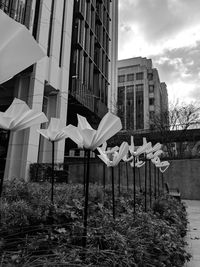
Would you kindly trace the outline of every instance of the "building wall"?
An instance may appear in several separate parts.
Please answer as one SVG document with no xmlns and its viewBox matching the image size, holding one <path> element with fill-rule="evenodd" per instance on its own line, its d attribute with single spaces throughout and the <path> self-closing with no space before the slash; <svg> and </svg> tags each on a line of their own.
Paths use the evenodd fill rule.
<svg viewBox="0 0 200 267">
<path fill-rule="evenodd" d="M 109 43 L 109 48 L 110 58 L 111 60 L 109 66 L 109 78 L 108 97 L 108 109 L 112 112 L 116 114 L 117 112 L 117 70 L 118 50 L 118 0 L 116 0 L 111 2 L 111 15 L 110 32 L 111 40 Z"/>
<path fill-rule="evenodd" d="M 109 90 L 112 86 L 109 87 L 109 82 L 114 79 L 115 74 L 114 69 L 109 69 L 109 62 L 112 61 L 112 67 L 114 67 L 116 59 L 116 54 L 111 50 L 113 43 L 116 47 L 113 49 L 117 50 L 117 45 L 112 42 L 111 41 L 113 37 L 116 42 L 117 29 L 114 35 L 112 29 L 117 26 L 116 19 L 117 21 L 117 1 L 112 2 L 108 0 L 100 1 L 101 0 L 91 1 L 80 0 L 75 2 L 73 20 L 72 51 L 71 55 L 70 80 L 70 93 L 78 102 L 100 118 L 107 112 Z"/>
<path fill-rule="evenodd" d="M 19 20 L 16 15 L 18 10 L 15 5 L 19 1 L 8 1 L 0 6 L 1 8 L 12 17 L 20 22 L 25 24 L 36 39 L 45 52 L 47 56 L 34 65 L 32 71 L 22 72 L 13 79 L 13 97 L 17 97 L 27 102 L 30 107 L 38 111 L 44 111 L 49 119 L 53 116 L 61 119 L 64 127 L 66 123 L 68 96 L 68 90 L 69 70 L 71 43 L 72 18 L 73 12 L 73 1 L 55 0 L 31 1 L 22 1 L 30 7 L 29 11 L 26 15 L 26 19 Z M 28 179 L 28 172 L 29 164 L 33 162 L 48 162 L 51 160 L 51 144 L 47 141 L 40 137 L 36 130 L 39 125 L 17 133 L 12 133 L 10 137 L 5 173 L 5 177 L 11 179 L 14 177 Z M 64 155 L 64 141 L 56 145 L 56 161 L 63 161 Z M 45 128 L 47 125 L 43 125 Z"/>
<path fill-rule="evenodd" d="M 88 109 L 92 108 L 93 114 L 97 114 L 100 119 L 107 111 L 107 105 L 111 110 L 115 97 L 116 85 L 117 33 L 118 15 L 118 1 L 102 0 L 93 0 L 89 1 L 81 0 L 36 0 L 8 1 L 0 0 L 0 8 L 13 18 L 27 27 L 45 52 L 47 56 L 36 64 L 18 75 L 3 86 L 10 91 L 5 97 L 7 106 L 9 106 L 15 96 L 27 102 L 30 107 L 36 110 L 45 112 L 48 118 L 55 117 L 60 118 L 65 127 L 68 113 L 70 113 L 69 102 L 69 87 L 71 94 L 73 89 L 73 82 L 69 83 L 69 77 L 77 78 L 77 74 L 81 79 L 77 81 L 82 92 L 85 87 L 86 89 L 83 94 L 79 94 L 77 99 Z M 28 179 L 28 171 L 30 163 L 39 162 L 51 162 L 51 143 L 38 134 L 36 130 L 39 125 L 17 133 L 11 133 L 9 143 L 6 166 L 4 176 L 10 179 L 14 177 Z M 71 77 L 70 74 L 70 66 L 72 31 L 74 34 L 73 19 L 74 11 L 78 17 L 78 33 L 79 46 L 76 46 L 78 53 L 72 55 L 73 60 L 75 60 L 75 70 L 72 66 Z M 61 141 L 56 145 L 55 154 L 55 162 L 62 162 L 64 158 L 65 141 Z M 88 97 L 93 101 L 87 103 L 82 100 Z M 40 127 L 46 128 L 49 124 L 44 124 Z"/>
<path fill-rule="evenodd" d="M 136 58 L 126 59 L 118 61 L 118 104 L 119 111 L 118 113 L 122 120 L 123 125 L 124 129 L 132 129 L 136 130 L 143 129 L 149 129 L 151 126 L 151 118 L 155 115 L 160 115 L 163 108 L 162 107 L 167 100 L 163 99 L 167 97 L 166 88 L 164 92 L 164 85 L 162 88 L 160 81 L 158 71 L 154 68 L 153 68 L 151 59 L 138 57 Z"/>
</svg>

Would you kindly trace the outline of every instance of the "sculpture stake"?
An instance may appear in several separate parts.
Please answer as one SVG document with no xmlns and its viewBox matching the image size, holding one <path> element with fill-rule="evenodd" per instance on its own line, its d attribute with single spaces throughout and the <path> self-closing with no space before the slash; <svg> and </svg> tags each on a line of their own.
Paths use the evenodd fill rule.
<svg viewBox="0 0 200 267">
<path fill-rule="evenodd" d="M 147 210 L 147 164 L 145 164 L 145 193 L 144 191 L 145 195 L 145 213 Z M 146 154 L 145 157 L 145 163 L 147 159 L 146 158 Z"/>
<path fill-rule="evenodd" d="M 128 168 L 128 163 L 126 161 L 125 165 L 126 163 L 126 172 L 127 186 L 127 192 L 129 189 L 129 181 Z"/>
<path fill-rule="evenodd" d="M 84 227 L 82 245 L 83 243 L 83 248 L 85 248 L 87 244 L 87 226 L 88 210 L 88 203 L 89 187 L 89 178 L 90 168 L 89 170 L 90 164 L 90 150 L 86 150 L 87 154 L 87 164 L 86 175 L 85 194 L 85 198 L 84 215 Z"/>
<path fill-rule="evenodd" d="M 111 167 L 112 175 L 112 196 L 113 210 L 113 219 L 115 219 L 115 198 L 114 183 L 114 167 Z"/>
<path fill-rule="evenodd" d="M 149 189 L 150 203 L 150 207 L 151 209 L 152 201 L 152 193 L 151 189 L 152 185 L 151 176 L 151 162 L 149 159 Z"/>
<path fill-rule="evenodd" d="M 50 142 L 52 143 L 52 170 L 51 185 L 51 202 L 53 205 L 54 201 L 54 173 L 55 175 L 54 170 L 54 162 L 55 148 L 55 143 L 54 141 Z"/>
<path fill-rule="evenodd" d="M 157 190 L 156 177 L 156 168 L 154 165 L 154 196 L 156 201 L 157 195 Z"/>
</svg>

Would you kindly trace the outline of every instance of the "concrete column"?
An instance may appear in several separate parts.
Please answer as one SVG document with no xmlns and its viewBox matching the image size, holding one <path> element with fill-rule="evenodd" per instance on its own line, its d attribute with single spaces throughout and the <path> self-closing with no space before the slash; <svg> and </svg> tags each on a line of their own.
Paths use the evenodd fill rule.
<svg viewBox="0 0 200 267">
<path fill-rule="evenodd" d="M 117 70 L 118 50 L 118 0 L 116 0 L 111 2 L 111 21 L 110 32 L 111 40 L 109 48 L 110 58 L 111 61 L 109 65 L 109 80 L 110 84 L 108 88 L 108 109 L 116 114 L 117 110 L 116 106 L 117 104 Z"/>
<path fill-rule="evenodd" d="M 71 45 L 72 29 L 73 11 L 74 1 L 66 1 L 65 12 L 64 31 L 63 36 L 63 40 L 62 65 L 60 69 L 60 76 L 59 85 L 58 90 L 59 88 L 59 93 L 57 96 L 57 117 L 61 118 L 63 126 L 65 126 L 66 125 L 68 104 L 69 82 L 69 71 L 70 65 Z M 58 142 L 57 146 L 56 159 L 57 162 L 63 162 L 64 158 L 65 140 L 63 140 Z"/>
</svg>

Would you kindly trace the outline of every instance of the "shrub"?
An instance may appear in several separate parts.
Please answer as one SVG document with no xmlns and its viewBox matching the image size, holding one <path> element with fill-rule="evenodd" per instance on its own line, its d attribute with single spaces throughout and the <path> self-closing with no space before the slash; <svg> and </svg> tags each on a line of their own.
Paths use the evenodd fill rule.
<svg viewBox="0 0 200 267">
<path fill-rule="evenodd" d="M 87 248 L 83 251 L 82 244 L 83 224 L 82 222 L 84 206 L 83 187 L 80 185 L 55 184 L 55 201 L 52 207 L 50 197 L 51 184 L 47 183 L 28 183 L 21 181 L 16 181 L 11 183 L 6 183 L 1 206 L 1 231 L 2 241 L 0 242 L 1 260 L 3 266 L 58 266 L 62 264 L 65 266 L 132 266 L 140 267 L 145 266 L 149 267 L 154 266 L 162 267 L 166 266 L 181 267 L 190 256 L 185 250 L 185 243 L 182 238 L 186 230 L 187 223 L 185 210 L 183 205 L 175 200 L 170 198 L 161 198 L 154 202 L 152 211 L 145 213 L 141 204 L 142 200 L 142 196 L 137 191 L 137 214 L 133 213 L 133 196 L 132 192 L 122 192 L 120 196 L 116 194 L 116 221 L 112 217 L 112 209 L 111 192 L 109 186 L 105 190 L 97 185 L 90 185 L 88 228 Z"/>
</svg>

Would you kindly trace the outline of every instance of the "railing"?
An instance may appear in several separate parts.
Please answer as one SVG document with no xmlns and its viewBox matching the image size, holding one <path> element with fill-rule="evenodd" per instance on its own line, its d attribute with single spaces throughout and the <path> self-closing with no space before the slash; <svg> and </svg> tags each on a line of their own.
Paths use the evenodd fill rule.
<svg viewBox="0 0 200 267">
<path fill-rule="evenodd" d="M 77 100 L 91 111 L 94 112 L 94 96 L 90 90 L 88 90 L 87 86 L 80 81 L 81 80 L 74 78 L 76 79 L 72 79 L 72 87 L 70 93 L 71 95 L 77 99 Z"/>
</svg>

